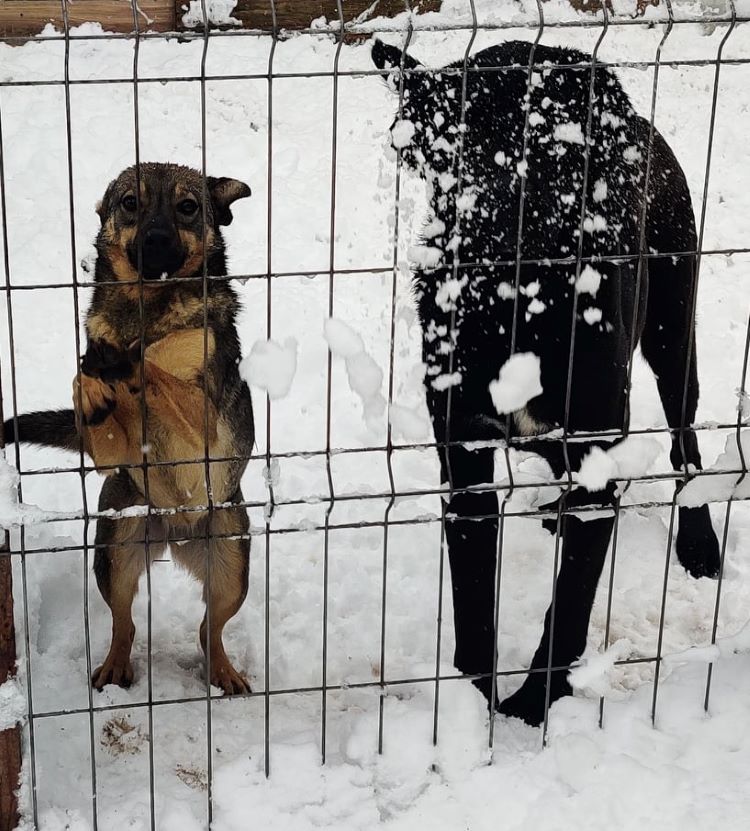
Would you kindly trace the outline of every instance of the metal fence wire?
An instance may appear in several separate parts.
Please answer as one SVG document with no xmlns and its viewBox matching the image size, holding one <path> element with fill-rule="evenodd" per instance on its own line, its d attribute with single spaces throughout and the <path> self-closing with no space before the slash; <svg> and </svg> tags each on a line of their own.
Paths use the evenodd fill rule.
<svg viewBox="0 0 750 831">
<path fill-rule="evenodd" d="M 206 212 L 206 176 L 213 171 L 212 149 L 207 140 L 207 110 L 210 92 L 222 84 L 253 82 L 265 85 L 267 130 L 265 241 L 254 230 L 244 230 L 244 244 L 265 248 L 265 267 L 224 278 L 209 274 L 207 247 L 204 251 L 202 283 L 204 303 L 204 326 L 207 333 L 208 309 L 206 300 L 211 281 L 233 279 L 257 286 L 253 298 L 264 297 L 265 332 L 253 333 L 271 339 L 276 333 L 274 295 L 282 281 L 304 278 L 327 287 L 327 316 L 335 317 L 342 284 L 348 280 L 375 281 L 387 286 L 389 306 L 383 313 L 388 340 L 383 349 L 387 405 L 393 405 L 397 391 L 394 369 L 400 359 L 397 343 L 401 296 L 409 279 L 403 268 L 403 245 L 409 242 L 409 222 L 403 217 L 405 203 L 403 191 L 405 178 L 400 148 L 393 157 L 390 184 L 392 242 L 384 238 L 382 245 L 389 247 L 388 261 L 348 263 L 342 268 L 338 254 L 341 192 L 339 158 L 342 144 L 350 140 L 341 123 L 342 81 L 388 74 L 376 68 L 344 68 L 341 60 L 345 50 L 364 49 L 366 38 L 379 33 L 394 42 L 397 35 L 406 51 L 424 35 L 439 34 L 458 39 L 465 45 L 464 60 L 458 71 L 462 74 L 461 124 L 465 126 L 466 80 L 470 72 L 490 73 L 508 71 L 506 66 L 469 66 L 469 58 L 476 50 L 479 38 L 483 44 L 505 40 L 508 31 L 525 28 L 524 37 L 536 46 L 549 37 L 563 43 L 567 32 L 591 32 L 591 62 L 582 67 L 590 69 L 593 84 L 594 68 L 604 62 L 616 71 L 641 70 L 641 79 L 650 79 L 650 111 L 640 111 L 650 122 L 650 138 L 658 119 L 659 85 L 666 71 L 682 72 L 699 67 L 711 74 L 709 93 L 710 107 L 702 116 L 708 124 L 701 200 L 696 202 L 698 246 L 696 251 L 653 252 L 642 242 L 641 251 L 609 258 L 637 263 L 639 279 L 644 263 L 654 257 L 696 255 L 699 269 L 709 260 L 739 262 L 750 253 L 750 243 L 746 236 L 744 248 L 737 240 L 704 247 L 711 177 L 718 162 L 714 150 L 718 107 L 723 75 L 732 67 L 750 65 L 750 52 L 731 51 L 732 38 L 750 19 L 741 15 L 731 0 L 722 11 L 689 14 L 669 0 L 650 10 L 647 16 L 615 16 L 606 8 L 590 15 L 550 17 L 545 3 L 537 0 L 534 8 L 527 7 L 525 18 L 508 16 L 508 21 L 484 20 L 473 0 L 466 2 L 466 13 L 452 20 L 434 15 L 419 15 L 409 0 L 404 0 L 406 14 L 392 20 L 349 20 L 345 12 L 346 0 L 337 0 L 338 18 L 291 33 L 276 26 L 276 2 L 268 0 L 273 23 L 269 29 L 218 29 L 209 24 L 210 8 L 206 0 L 199 1 L 202 30 L 180 33 L 179 42 L 201 43 L 200 72 L 174 75 L 142 70 L 142 45 L 157 40 L 174 40 L 175 34 L 147 32 L 136 2 L 132 1 L 132 34 L 108 34 L 89 29 L 72 31 L 68 23 L 68 3 L 61 1 L 64 30 L 60 33 L 45 32 L 36 39 L 42 42 L 59 42 L 62 46 L 61 74 L 53 73 L 48 77 L 26 77 L 4 69 L 0 81 L 0 205 L 2 212 L 4 291 L 7 314 L 7 338 L 3 344 L 2 409 L 6 418 L 15 418 L 25 409 L 17 389 L 16 355 L 19 343 L 27 337 L 24 326 L 18 324 L 16 306 L 30 291 L 32 298 L 46 291 L 70 292 L 73 314 L 68 324 L 75 339 L 75 355 L 77 367 L 85 350 L 80 334 L 84 310 L 81 299 L 94 284 L 81 268 L 76 231 L 80 206 L 74 197 L 77 177 L 83 167 L 96 166 L 96 160 L 82 158 L 75 151 L 75 119 L 70 97 L 78 87 L 101 88 L 104 96 L 108 87 L 131 87 L 133 158 L 140 179 L 143 115 L 140 99 L 146 87 L 163 83 L 168 90 L 185 83 L 199 85 L 199 105 L 193 115 L 200 130 L 200 161 L 204 181 L 203 208 Z M 399 457 L 417 453 L 434 454 L 440 441 L 397 441 L 389 423 L 381 441 L 339 446 L 334 428 L 337 405 L 335 390 L 335 362 L 329 350 L 325 367 L 325 439 L 319 446 L 291 450 L 287 436 L 280 446 L 276 403 L 267 395 L 264 403 L 256 390 L 253 395 L 256 416 L 262 426 L 256 452 L 248 457 L 253 475 L 264 473 L 266 493 L 239 503 L 254 519 L 247 533 L 222 535 L 232 539 L 253 539 L 251 562 L 263 561 L 262 613 L 255 619 L 262 625 L 262 683 L 239 698 L 256 703 L 262 708 L 263 740 L 263 770 L 273 777 L 273 731 L 279 726 L 273 715 L 278 702 L 299 697 L 317 697 L 317 730 L 321 762 L 330 757 L 331 695 L 371 690 L 378 698 L 373 739 L 381 753 L 387 738 L 387 697 L 418 687 L 432 690 L 432 718 L 426 741 L 439 742 L 441 712 L 440 695 L 446 685 L 468 677 L 456 671 L 446 671 L 446 636 L 444 584 L 449 574 L 444 562 L 446 525 L 452 521 L 446 501 L 457 492 L 450 481 L 439 485 L 409 484 L 398 471 Z M 91 503 L 84 479 L 94 470 L 105 473 L 107 469 L 95 468 L 81 446 L 76 464 L 66 460 L 51 466 L 23 466 L 23 450 L 15 446 L 15 460 L 19 475 L 17 486 L 18 500 L 22 504 L 28 479 L 38 482 L 45 477 L 61 477 L 59 488 L 68 488 L 70 473 L 80 477 L 81 509 L 76 511 L 37 513 L 25 522 L 17 520 L 5 535 L 5 545 L 0 557 L 11 562 L 15 583 L 15 618 L 19 635 L 20 677 L 25 685 L 26 712 L 22 722 L 23 772 L 19 799 L 26 817 L 37 825 L 41 805 L 50 804 L 44 792 L 50 772 L 40 777 L 40 754 L 50 754 L 43 746 L 53 735 L 43 726 L 48 722 L 65 718 L 73 731 L 87 730 L 90 777 L 90 814 L 87 818 L 94 829 L 101 827 L 100 776 L 102 725 L 105 720 L 146 711 L 148 769 L 147 794 L 151 829 L 159 827 L 158 789 L 159 767 L 158 714 L 171 708 L 183 708 L 185 721 L 202 721 L 205 740 L 204 772 L 201 776 L 201 791 L 205 796 L 205 815 L 200 819 L 208 825 L 212 822 L 215 800 L 213 766 L 216 760 L 215 711 L 222 696 L 209 685 L 210 667 L 206 671 L 204 692 L 164 697 L 154 695 L 152 657 L 156 645 L 152 640 L 152 612 L 156 612 L 152 590 L 154 561 L 150 553 L 149 529 L 153 517 L 207 514 L 210 520 L 205 524 L 207 580 L 210 536 L 214 541 L 223 534 L 211 534 L 211 520 L 218 506 L 213 501 L 210 462 L 225 461 L 232 457 L 218 459 L 209 455 L 207 396 L 205 414 L 205 452 L 202 458 L 167 461 L 150 460 L 146 438 L 145 395 L 142 402 L 143 455 L 137 465 L 118 465 L 142 470 L 148 497 L 149 472 L 156 467 L 202 463 L 208 503 L 191 507 L 156 508 L 146 500 L 144 529 L 146 625 L 146 696 L 140 701 L 127 692 L 114 699 L 103 698 L 88 685 L 86 699 L 77 706 L 48 706 L 34 707 L 38 694 L 36 685 L 43 683 L 32 663 L 32 588 L 31 564 L 38 558 L 58 558 L 82 552 L 82 651 L 78 659 L 85 664 L 87 678 L 91 678 L 97 657 L 92 652 L 92 631 L 106 626 L 107 619 L 89 611 L 89 578 L 93 558 L 89 532 L 102 516 Z M 65 133 L 47 135 L 47 141 L 66 147 L 68 213 L 57 218 L 69 226 L 70 261 L 59 265 L 59 278 L 51 282 L 17 278 L 11 254 L 8 194 L 17 169 L 4 140 L 8 95 L 22 88 L 49 88 L 64 88 Z M 328 85 L 328 110 L 321 113 L 321 119 L 330 117 L 330 153 L 321 163 L 330 164 L 330 201 L 315 207 L 328 215 L 327 266 L 300 264 L 300 269 L 275 268 L 275 202 L 288 183 L 274 168 L 277 133 L 275 106 L 278 85 L 314 80 Z M 609 649 L 612 639 L 613 596 L 618 549 L 623 542 L 622 518 L 628 515 L 661 513 L 668 519 L 658 608 L 657 641 L 651 653 L 619 658 L 612 663 L 619 667 L 650 665 L 653 669 L 652 719 L 656 719 L 663 661 L 665 620 L 669 603 L 668 586 L 679 489 L 692 479 L 733 476 L 741 484 L 749 472 L 740 437 L 746 415 L 741 404 L 734 418 L 696 424 L 700 442 L 708 435 L 734 436 L 739 463 L 732 468 L 693 470 L 684 465 L 683 470 L 617 477 L 618 495 L 614 504 L 615 523 L 608 570 L 604 574 L 600 591 L 606 592 L 603 649 Z M 329 674 L 329 638 L 336 600 L 331 587 L 331 549 L 333 536 L 345 532 L 379 534 L 379 606 L 378 641 L 371 679 L 350 680 Z M 272 668 L 284 653 L 284 645 L 274 639 L 272 609 L 272 575 L 276 566 L 275 548 L 281 538 L 293 535 L 307 535 L 314 541 L 309 544 L 319 550 L 322 580 L 319 615 L 320 683 L 272 685 Z M 409 527 L 416 529 L 440 529 L 439 543 L 434 552 L 434 597 L 421 598 L 434 617 L 434 671 L 428 671 L 424 663 L 410 672 L 392 672 L 387 642 L 392 625 L 389 611 L 399 587 L 389 575 L 398 547 L 398 531 Z M 560 506 L 542 507 L 518 496 L 551 485 L 544 477 L 518 476 L 513 455 L 530 439 L 521 437 L 495 443 L 498 464 L 507 472 L 495 482 L 465 489 L 472 492 L 493 491 L 500 496 L 495 595 L 495 631 L 502 628 L 501 592 L 509 577 L 505 568 L 508 524 L 519 518 L 551 519 L 556 522 L 553 574 L 557 574 L 560 551 Z M 88 42 L 99 50 L 120 41 L 132 49 L 131 73 L 114 72 L 111 76 L 82 77 L 71 71 L 71 52 Z M 335 43 L 332 66 L 325 70 L 277 68 L 278 47 L 290 38 L 305 36 Z M 211 52 L 218 40 L 232 42 L 240 55 L 246 43 L 268 42 L 267 63 L 264 71 L 236 72 L 237 60 L 229 73 L 214 71 L 218 63 L 211 61 Z M 705 639 L 717 643 L 724 560 L 731 535 L 730 521 L 736 508 L 736 498 L 732 495 L 713 504 L 714 520 L 720 530 L 721 573 L 711 590 L 714 594 L 711 628 Z M 650 59 L 611 61 L 599 57 L 614 33 L 634 30 L 654 38 L 655 48 Z M 283 494 L 277 484 L 278 465 L 295 460 L 322 465 L 324 487 Z M 336 464 L 350 455 L 354 464 L 377 465 L 385 472 L 385 486 L 373 486 L 367 490 L 339 488 Z M 680 28 L 693 25 L 711 26 L 722 34 L 709 39 L 713 52 L 702 57 L 680 58 L 679 47 L 670 48 Z M 735 359 L 741 367 L 740 376 L 725 382 L 738 389 L 741 402 L 747 398 L 748 355 L 750 351 L 750 319 L 747 312 L 743 337 L 735 336 L 744 353 Z M 523 258 L 524 201 L 521 197 L 515 257 L 499 264 L 516 269 L 517 286 L 521 268 L 530 264 L 547 264 L 551 261 Z M 499 679 L 521 678 L 528 670 L 523 661 L 504 659 L 502 644 L 495 657 L 494 676 Z M 442 510 L 404 513 L 397 506 L 420 498 L 442 499 Z M 671 430 L 666 426 L 632 427 L 627 434 L 670 438 Z M 584 256 L 581 233 L 577 252 L 558 262 L 573 264 L 578 275 L 586 263 L 598 259 Z M 55 524 L 79 523 L 73 538 L 55 535 Z M 709 664 L 702 699 L 707 711 L 710 703 L 713 664 Z M 403 77 L 393 101 L 393 113 L 401 112 L 405 102 Z M 576 434 L 575 438 L 622 438 L 622 430 L 588 435 Z M 568 426 L 544 439 L 568 445 Z M 454 261 L 454 276 L 465 273 L 478 263 Z M 489 718 L 487 740 L 491 751 L 495 742 L 496 721 Z M 557 484 L 568 491 L 574 483 L 571 467 Z M 374 506 L 364 515 L 342 511 L 347 505 Z M 566 512 L 583 516 L 599 507 L 566 507 Z M 169 541 L 173 546 L 194 538 L 190 529 Z M 543 69 L 533 61 L 530 66 L 515 68 L 527 73 L 531 85 L 533 71 Z M 141 321 L 145 318 L 143 282 L 138 285 Z M 643 498 L 630 499 L 632 485 L 644 485 Z M 467 184 L 461 181 L 460 162 L 455 197 L 459 199 Z M 28 524 L 47 529 L 45 537 L 29 533 Z M 309 506 L 319 506 L 322 512 L 310 521 Z M 599 723 L 605 718 L 605 697 L 599 703 Z M 546 711 L 539 741 L 545 741 L 548 715 Z M 36 234 L 37 244 L 44 246 L 44 227 Z M 640 229 L 645 222 L 646 202 L 644 190 Z M 204 341 L 204 370 L 208 360 L 208 337 Z M 649 142 L 646 170 L 650 168 L 652 147 Z M 257 641 L 260 632 L 242 634 Z M 8 462 L 13 461 L 13 450 L 6 448 Z M 736 147 L 736 165 L 744 148 Z M 529 140 L 527 119 L 523 145 Z M 7 38 L 7 43 L 22 42 L 21 38 Z M 629 381 L 633 370 L 632 360 L 627 372 Z M 449 425 L 445 442 L 451 446 Z M 205 595 L 209 606 L 211 596 L 208 588 Z M 389 122 L 380 125 L 385 135 Z M 79 633 L 69 632 L 69 638 L 79 637 Z M 548 677 L 556 667 L 546 667 Z M 310 732 L 310 723 L 299 729 Z M 260 676 L 261 666 L 252 668 Z M 585 175 L 582 193 L 587 191 Z M 235 729 L 242 731 L 241 719 Z M 427 69 L 433 75 L 440 70 Z"/>
</svg>

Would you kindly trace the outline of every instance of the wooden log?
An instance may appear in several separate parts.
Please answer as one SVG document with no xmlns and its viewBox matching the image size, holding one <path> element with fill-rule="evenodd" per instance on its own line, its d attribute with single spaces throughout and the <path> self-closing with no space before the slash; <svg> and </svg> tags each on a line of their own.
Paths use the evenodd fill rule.
<svg viewBox="0 0 750 831">
<path fill-rule="evenodd" d="M 323 17 L 332 23 L 339 20 L 338 3 L 334 0 L 274 0 L 276 28 L 291 30 L 308 28 L 313 21 Z M 411 0 L 411 5 L 402 0 L 342 0 L 341 5 L 345 24 L 360 20 L 368 20 L 380 16 L 392 17 L 407 10 L 409 6 L 418 12 L 439 11 L 442 0 Z M 273 30 L 274 22 L 271 0 L 239 0 L 230 16 L 240 21 L 241 28 Z M 183 28 L 182 18 L 188 6 L 186 0 L 175 0 L 177 26 Z"/>
<path fill-rule="evenodd" d="M 38 34 L 49 22 L 62 32 L 64 28 L 64 19 L 60 0 L 0 0 L 0 38 L 23 37 Z M 106 31 L 127 32 L 134 31 L 133 8 L 130 0 L 66 0 L 68 21 L 70 26 L 77 26 L 87 22 L 99 22 Z M 141 31 L 175 31 L 175 0 L 138 0 L 138 26 Z"/>
<path fill-rule="evenodd" d="M 61 32 L 64 28 L 64 19 L 60 0 L 0 0 L 0 38 L 25 38 L 39 33 L 49 22 Z M 132 0 L 65 0 L 69 26 L 77 26 L 87 22 L 99 22 L 106 31 L 131 33 L 134 29 Z M 312 21 L 325 15 L 331 21 L 339 19 L 336 0 L 275 0 L 278 28 L 297 29 L 309 27 Z M 141 31 L 171 31 L 184 30 L 183 17 L 190 6 L 188 0 L 138 0 L 138 26 Z M 341 0 L 345 21 L 350 22 L 362 16 L 366 19 L 381 15 L 392 16 L 404 11 L 407 6 L 404 0 Z M 245 28 L 273 29 L 273 19 L 270 0 L 239 0 L 232 15 Z M 440 9 L 441 0 L 413 0 L 412 7 L 422 12 Z"/>
</svg>

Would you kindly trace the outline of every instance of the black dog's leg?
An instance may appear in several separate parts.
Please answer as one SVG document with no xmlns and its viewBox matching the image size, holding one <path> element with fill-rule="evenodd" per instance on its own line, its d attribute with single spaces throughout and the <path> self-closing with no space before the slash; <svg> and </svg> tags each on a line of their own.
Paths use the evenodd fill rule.
<svg viewBox="0 0 750 831">
<path fill-rule="evenodd" d="M 490 701 L 493 682 L 491 677 L 496 644 L 494 625 L 494 599 L 498 521 L 498 501 L 496 492 L 454 493 L 447 506 L 446 534 L 451 572 L 456 646 L 454 661 L 456 668 L 466 674 L 485 674 L 473 682 Z M 443 481 L 448 482 L 449 467 L 454 490 L 493 481 L 494 469 L 494 453 L 491 448 L 472 451 L 459 447 L 440 450 Z"/>
<path fill-rule="evenodd" d="M 695 262 L 692 256 L 679 258 L 653 258 L 649 264 L 649 287 L 647 319 L 641 342 L 642 353 L 655 374 L 659 393 L 668 423 L 673 432 L 670 459 L 674 470 L 683 470 L 686 464 L 700 470 L 702 466 L 696 435 L 691 426 L 694 422 L 699 393 L 696 348 L 691 317 Z M 680 507 L 676 549 L 679 562 L 694 577 L 717 576 L 720 565 L 719 544 L 711 522 L 708 505 L 693 508 Z M 683 418 L 683 400 L 686 383 L 687 391 Z"/>
<path fill-rule="evenodd" d="M 530 666 L 531 671 L 521 687 L 512 695 L 500 703 L 498 710 L 505 715 L 518 717 L 534 727 L 544 721 L 547 684 L 547 667 L 557 668 L 550 673 L 549 704 L 572 691 L 567 679 L 570 665 L 580 657 L 585 648 L 590 616 L 614 521 L 614 516 L 583 521 L 575 516 L 564 514 L 562 518 L 562 547 L 554 607 L 554 620 L 552 603 L 546 612 L 543 635 Z M 553 649 L 550 656 L 550 640 Z M 582 504 L 578 498 L 575 503 Z"/>
</svg>

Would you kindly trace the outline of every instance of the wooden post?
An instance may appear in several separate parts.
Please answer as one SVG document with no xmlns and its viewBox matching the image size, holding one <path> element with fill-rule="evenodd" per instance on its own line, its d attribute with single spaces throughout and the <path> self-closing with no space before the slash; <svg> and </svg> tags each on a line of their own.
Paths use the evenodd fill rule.
<svg viewBox="0 0 750 831">
<path fill-rule="evenodd" d="M 0 831 L 13 831 L 19 821 L 16 791 L 18 787 L 21 767 L 21 731 L 19 725 L 15 725 L 0 732 Z M 12 586 L 12 569 L 11 558 L 7 554 L 9 547 L 9 536 L 6 530 L 0 540 L 0 685 L 16 675 L 16 650 Z M 2 433 L 2 402 L 0 389 L 0 448 L 4 447 L 4 439 Z"/>
</svg>

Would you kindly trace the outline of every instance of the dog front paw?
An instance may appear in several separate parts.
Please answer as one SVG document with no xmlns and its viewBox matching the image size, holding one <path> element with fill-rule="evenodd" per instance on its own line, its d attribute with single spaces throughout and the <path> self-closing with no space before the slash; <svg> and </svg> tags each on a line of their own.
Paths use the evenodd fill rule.
<svg viewBox="0 0 750 831">
<path fill-rule="evenodd" d="M 116 407 L 116 394 L 112 387 L 97 378 L 82 374 L 79 379 L 75 378 L 73 382 L 73 404 L 79 420 L 79 425 L 90 427 L 98 425 L 105 421 Z"/>
<path fill-rule="evenodd" d="M 110 384 L 130 378 L 133 374 L 136 366 L 140 359 L 140 345 L 137 340 L 127 349 L 121 349 L 103 340 L 91 341 L 81 361 L 81 371 L 83 375 L 101 380 Z"/>
</svg>

